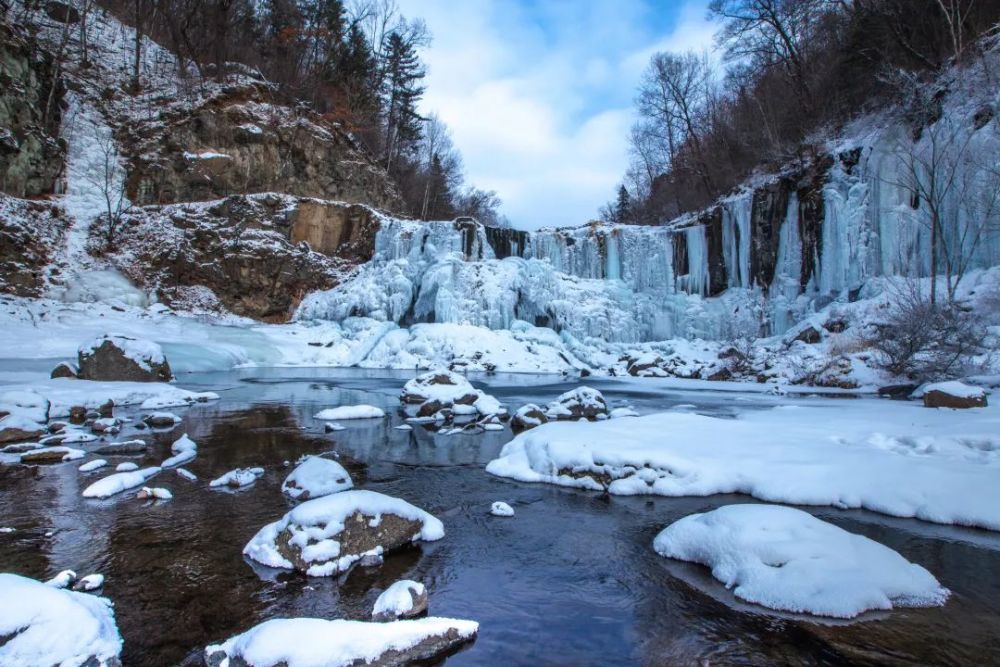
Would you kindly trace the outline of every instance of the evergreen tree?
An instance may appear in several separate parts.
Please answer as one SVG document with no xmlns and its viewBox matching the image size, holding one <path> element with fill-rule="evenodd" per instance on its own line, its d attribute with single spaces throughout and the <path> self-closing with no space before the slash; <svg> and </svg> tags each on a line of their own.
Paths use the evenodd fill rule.
<svg viewBox="0 0 1000 667">
<path fill-rule="evenodd" d="M 350 129 L 361 134 L 366 142 L 371 143 L 371 132 L 377 128 L 378 121 L 379 101 L 376 88 L 377 76 L 377 64 L 371 47 L 361 28 L 352 24 L 335 64 L 339 90 L 337 103 L 343 108 L 344 113 L 350 121 Z"/>
<path fill-rule="evenodd" d="M 428 175 L 428 187 L 429 197 L 425 219 L 432 220 L 447 220 L 455 217 L 454 195 L 451 191 L 448 174 L 439 155 L 434 154 Z"/>
<path fill-rule="evenodd" d="M 630 222 L 632 214 L 632 203 L 628 191 L 624 185 L 620 185 L 614 209 L 614 222 L 625 224 Z"/>
<path fill-rule="evenodd" d="M 425 89 L 421 84 L 426 73 L 416 54 L 415 46 L 398 32 L 392 32 L 387 38 L 385 50 L 385 73 L 382 105 L 385 118 L 384 158 L 387 170 L 392 174 L 394 165 L 400 156 L 408 155 L 421 137 L 421 118 L 415 108 Z"/>
</svg>

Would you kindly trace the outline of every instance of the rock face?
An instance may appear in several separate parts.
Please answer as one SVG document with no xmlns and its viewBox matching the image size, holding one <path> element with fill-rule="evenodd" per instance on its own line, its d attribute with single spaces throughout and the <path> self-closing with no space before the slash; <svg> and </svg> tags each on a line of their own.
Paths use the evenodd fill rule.
<svg viewBox="0 0 1000 667">
<path fill-rule="evenodd" d="M 134 283 L 146 290 L 153 291 L 168 305 L 209 309 L 225 308 L 237 314 L 269 322 L 287 321 L 306 292 L 334 287 L 346 271 L 371 259 L 379 223 L 377 214 L 364 206 L 270 194 L 251 196 L 236 196 L 208 203 L 144 208 L 126 215 L 127 233 L 122 235 L 121 246 L 106 258 Z"/>
<path fill-rule="evenodd" d="M 211 200 L 238 194 L 273 192 L 367 204 L 386 210 L 400 210 L 400 197 L 386 174 L 341 127 L 284 99 L 269 85 L 261 82 L 227 86 L 195 109 L 175 109 L 162 114 L 161 122 L 139 130 L 137 157 L 131 166 L 128 183 L 130 199 L 141 205 Z"/>
<path fill-rule="evenodd" d="M 404 501 L 370 491 L 350 490 L 307 501 L 293 509 L 278 521 L 263 527 L 246 546 L 243 553 L 259 563 L 272 567 L 298 570 L 312 576 L 327 576 L 344 572 L 366 555 L 379 555 L 418 540 L 436 541 L 444 536 L 444 527 L 438 519 Z"/>
<path fill-rule="evenodd" d="M 61 245 L 69 224 L 61 208 L 48 202 L 16 199 L 0 194 L 0 292 L 25 297 L 42 297 L 46 290 L 48 277 L 44 271 Z M 4 150 L 0 147 L 0 164 Z"/>
<path fill-rule="evenodd" d="M 170 367 L 159 345 L 150 341 L 114 335 L 107 335 L 80 347 L 78 354 L 79 378 L 88 380 L 111 381 L 164 382 L 172 378 Z"/>
<path fill-rule="evenodd" d="M 0 23 L 0 191 L 19 197 L 30 197 L 52 193 L 63 167 L 65 154 L 65 143 L 57 139 L 60 125 L 63 87 L 53 64 L 51 55 L 21 31 L 4 23 Z"/>
<path fill-rule="evenodd" d="M 953 381 L 932 384 L 925 387 L 923 397 L 924 406 L 934 408 L 949 408 L 962 409 L 988 407 L 986 392 L 980 388 Z"/>
</svg>

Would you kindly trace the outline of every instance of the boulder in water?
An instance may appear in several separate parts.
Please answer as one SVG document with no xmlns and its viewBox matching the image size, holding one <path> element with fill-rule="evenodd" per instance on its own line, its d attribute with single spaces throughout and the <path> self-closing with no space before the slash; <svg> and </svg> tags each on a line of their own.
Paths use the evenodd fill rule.
<svg viewBox="0 0 1000 667">
<path fill-rule="evenodd" d="M 159 345 L 152 341 L 108 334 L 81 346 L 78 351 L 79 378 L 88 380 L 109 381 L 165 382 L 172 378 L 170 367 Z"/>
</svg>

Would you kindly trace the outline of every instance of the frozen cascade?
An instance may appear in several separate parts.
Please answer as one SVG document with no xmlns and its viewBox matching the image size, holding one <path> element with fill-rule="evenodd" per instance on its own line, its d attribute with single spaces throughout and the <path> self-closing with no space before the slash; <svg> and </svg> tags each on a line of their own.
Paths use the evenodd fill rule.
<svg viewBox="0 0 1000 667">
<path fill-rule="evenodd" d="M 732 334 L 733 315 L 744 303 L 760 303 L 767 331 L 778 335 L 830 301 L 854 299 L 880 287 L 872 280 L 887 275 L 927 276 L 930 269 L 930 234 L 904 185 L 908 153 L 930 150 L 926 138 L 910 145 L 908 135 L 890 127 L 861 138 L 849 149 L 831 147 L 831 163 L 812 173 L 790 174 L 735 193 L 698 217 L 689 215 L 662 227 L 648 227 L 594 223 L 571 229 L 545 229 L 534 232 L 486 228 L 470 219 L 442 222 L 414 222 L 383 217 L 372 260 L 336 289 L 307 295 L 296 317 L 341 321 L 357 315 L 407 326 L 424 322 L 468 323 L 501 330 L 528 324 L 558 331 L 569 349 L 590 337 L 625 343 L 682 337 L 723 338 Z M 950 221 L 942 236 L 948 251 L 969 257 L 969 269 L 1000 265 L 1000 232 L 994 229 L 978 237 L 968 233 L 977 220 L 997 218 L 996 196 L 986 170 L 974 158 L 964 159 L 953 166 L 964 195 L 952 194 L 943 203 Z M 996 120 L 969 140 L 972 158 L 1000 154 Z M 945 114 L 942 123 L 960 114 Z"/>
</svg>

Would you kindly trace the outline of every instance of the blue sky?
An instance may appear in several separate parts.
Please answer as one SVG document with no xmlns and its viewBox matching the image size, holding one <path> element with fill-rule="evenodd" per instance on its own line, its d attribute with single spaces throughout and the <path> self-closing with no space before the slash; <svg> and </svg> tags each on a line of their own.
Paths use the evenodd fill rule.
<svg viewBox="0 0 1000 667">
<path fill-rule="evenodd" d="M 627 165 L 627 134 L 633 119 L 632 100 L 648 58 L 658 50 L 710 49 L 715 26 L 706 20 L 706 0 L 399 0 L 404 15 L 425 19 L 434 41 L 422 54 L 429 71 L 422 112 L 436 112 L 452 129 L 454 141 L 463 154 L 468 180 L 480 187 L 496 190 L 504 201 L 504 211 L 516 227 L 530 229 L 546 226 L 580 225 L 594 218 L 598 207 L 612 197 Z"/>
</svg>

